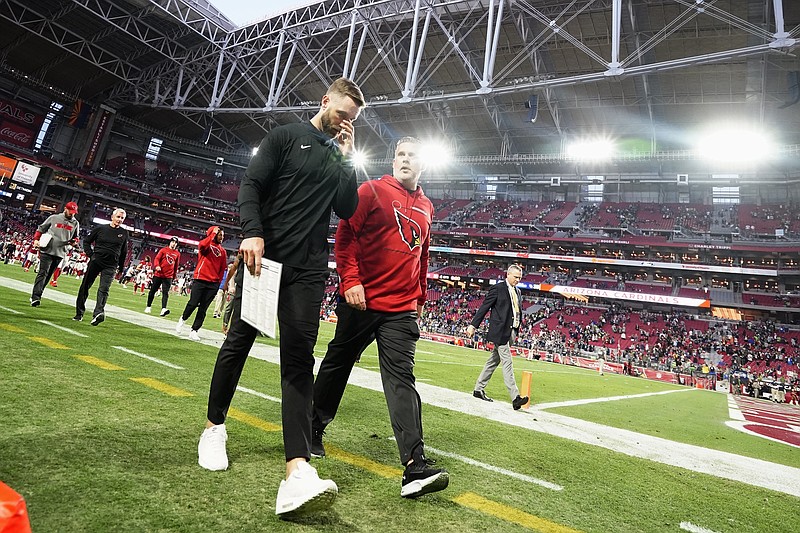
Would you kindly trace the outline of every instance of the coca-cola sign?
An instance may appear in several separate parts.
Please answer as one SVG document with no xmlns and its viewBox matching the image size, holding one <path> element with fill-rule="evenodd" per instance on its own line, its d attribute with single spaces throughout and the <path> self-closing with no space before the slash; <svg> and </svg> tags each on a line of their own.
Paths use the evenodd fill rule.
<svg viewBox="0 0 800 533">
<path fill-rule="evenodd" d="M 35 134 L 30 130 L 9 122 L 0 122 L 0 141 L 1 141 L 25 148 L 30 148 L 33 146 Z"/>
</svg>

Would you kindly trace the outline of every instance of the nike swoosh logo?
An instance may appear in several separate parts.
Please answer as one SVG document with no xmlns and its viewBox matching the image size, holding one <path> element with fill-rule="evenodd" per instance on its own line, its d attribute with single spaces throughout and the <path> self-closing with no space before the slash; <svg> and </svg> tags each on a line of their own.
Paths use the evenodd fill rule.
<svg viewBox="0 0 800 533">
<path fill-rule="evenodd" d="M 299 147 L 303 150 L 307 149 L 311 147 L 311 145 L 302 145 Z"/>
</svg>

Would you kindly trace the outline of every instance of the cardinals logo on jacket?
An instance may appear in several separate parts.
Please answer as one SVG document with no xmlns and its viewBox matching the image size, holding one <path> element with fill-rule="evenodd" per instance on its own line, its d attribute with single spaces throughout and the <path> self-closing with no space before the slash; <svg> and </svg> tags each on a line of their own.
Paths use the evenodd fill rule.
<svg viewBox="0 0 800 533">
<path fill-rule="evenodd" d="M 402 239 L 408 246 L 409 250 L 413 250 L 417 247 L 421 245 L 421 240 L 422 232 L 421 228 L 417 222 L 402 213 L 395 207 L 394 211 L 400 235 Z"/>
</svg>

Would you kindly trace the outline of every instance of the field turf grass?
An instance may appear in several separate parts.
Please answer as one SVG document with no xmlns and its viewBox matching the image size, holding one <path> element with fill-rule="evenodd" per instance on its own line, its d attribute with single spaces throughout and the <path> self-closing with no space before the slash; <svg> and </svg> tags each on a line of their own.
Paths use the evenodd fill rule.
<svg viewBox="0 0 800 533">
<path fill-rule="evenodd" d="M 479 416 L 471 411 L 423 405 L 426 445 L 449 454 L 428 453 L 451 472 L 450 488 L 412 501 L 399 497 L 401 471 L 382 392 L 349 384 L 338 416 L 325 435 L 330 457 L 312 461 L 322 476 L 336 480 L 340 495 L 330 511 L 288 522 L 274 515 L 275 496 L 284 468 L 280 415 L 279 367 L 271 361 L 250 358 L 239 384 L 263 396 L 237 392 L 228 422 L 230 469 L 224 472 L 209 473 L 197 466 L 196 445 L 204 423 L 207 394 L 217 348 L 150 327 L 155 318 L 174 325 L 187 299 L 171 295 L 171 315 L 164 319 L 141 314 L 141 320 L 121 321 L 111 309 L 100 327 L 89 326 L 91 304 L 82 323 L 71 321 L 78 281 L 61 276 L 58 289 L 47 287 L 41 308 L 31 308 L 28 299 L 35 272 L 24 273 L 18 265 L 0 265 L 0 479 L 25 496 L 34 532 L 111 531 L 251 532 L 321 531 L 406 533 L 410 531 L 676 532 L 684 522 L 715 532 L 799 532 L 798 497 L 655 462 Z M 728 417 L 726 395 L 686 389 L 678 393 L 547 409 L 552 413 L 796 468 L 800 467 L 799 449 L 736 432 L 723 424 Z M 680 388 L 672 385 L 534 361 L 515 360 L 518 385 L 523 370 L 534 371 L 533 404 L 652 393 Z M 416 372 L 419 384 L 438 386 L 441 395 L 478 408 L 483 401 L 465 402 L 488 353 L 421 341 L 418 346 Z M 146 299 L 114 282 L 108 305 L 142 313 Z M 486 391 L 511 416 L 536 417 L 536 411 L 513 413 L 499 370 Z M 378 375 L 375 346 L 370 347 L 356 368 Z M 321 358 L 335 327 L 322 323 L 316 353 Z M 221 323 L 209 315 L 200 336 L 208 340 Z M 172 368 L 116 348 L 121 347 L 181 367 Z M 509 472 L 563 487 L 557 491 Z M 10 279 L 27 283 L 28 293 L 14 289 Z M 47 296 L 69 295 L 60 304 Z M 492 469 L 451 456 L 474 459 Z M 276 341 L 262 339 L 268 350 Z"/>
</svg>

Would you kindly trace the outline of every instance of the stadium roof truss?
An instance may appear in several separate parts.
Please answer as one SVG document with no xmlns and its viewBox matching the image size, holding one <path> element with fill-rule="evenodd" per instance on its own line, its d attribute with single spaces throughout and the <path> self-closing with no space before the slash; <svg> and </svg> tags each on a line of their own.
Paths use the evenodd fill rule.
<svg viewBox="0 0 800 533">
<path fill-rule="evenodd" d="M 800 32 L 800 4 L 784 0 L 328 0 L 239 28 L 203 0 L 0 0 L 2 67 L 22 83 L 56 88 L 68 95 L 111 106 L 128 119 L 186 139 L 196 139 L 210 126 L 213 144 L 230 150 L 254 147 L 272 126 L 311 117 L 331 80 L 343 75 L 356 79 L 369 101 L 358 131 L 358 142 L 378 158 L 386 157 L 392 140 L 404 134 L 445 138 L 457 153 L 472 156 L 559 153 L 569 139 L 585 134 L 605 134 L 629 141 L 641 152 L 687 148 L 683 133 L 718 114 L 776 128 L 785 144 L 800 144 L 799 106 L 781 109 L 800 97 L 800 89 L 790 87 L 790 73 L 800 71 L 794 52 Z M 526 105 L 533 94 L 539 99 L 536 123 Z"/>
</svg>

